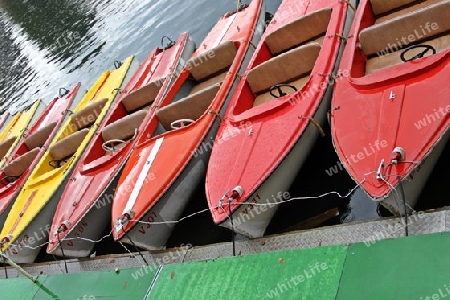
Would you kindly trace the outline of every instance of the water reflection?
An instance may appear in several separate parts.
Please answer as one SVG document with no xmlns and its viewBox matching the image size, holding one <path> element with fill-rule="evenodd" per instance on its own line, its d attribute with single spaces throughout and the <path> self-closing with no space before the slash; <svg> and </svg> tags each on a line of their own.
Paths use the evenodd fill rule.
<svg viewBox="0 0 450 300">
<path fill-rule="evenodd" d="M 2 111 L 8 101 L 8 99 L 10 94 L 12 82 L 16 82 L 14 74 L 21 74 L 26 70 L 28 62 L 26 58 L 16 59 L 21 56 L 20 49 L 14 39 L 11 26 L 8 23 L 5 13 L 0 9 L 0 76 L 0 106 Z"/>
<path fill-rule="evenodd" d="M 79 54 L 82 38 L 89 39 L 94 35 L 88 31 L 95 23 L 95 6 L 91 5 L 89 1 L 57 0 L 38 1 L 18 0 L 1 0 L 0 5 L 4 11 L 8 14 L 14 23 L 19 25 L 26 33 L 30 40 L 34 41 L 40 50 L 46 50 L 46 58 L 50 61 L 63 61 Z"/>
</svg>

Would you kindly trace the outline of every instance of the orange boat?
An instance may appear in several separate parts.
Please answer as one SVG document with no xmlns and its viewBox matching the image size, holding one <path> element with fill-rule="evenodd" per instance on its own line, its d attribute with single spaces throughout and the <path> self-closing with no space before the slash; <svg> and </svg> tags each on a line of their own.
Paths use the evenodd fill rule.
<svg viewBox="0 0 450 300">
<path fill-rule="evenodd" d="M 184 62 L 190 58 L 195 49 L 195 44 L 190 38 L 188 33 L 183 33 L 177 41 L 153 50 L 123 90 L 118 100 L 108 113 L 103 122 L 99 127 L 99 134 L 94 137 L 72 173 L 73 180 L 68 182 L 63 193 L 55 214 L 53 220 L 47 252 L 51 254 L 63 255 L 67 257 L 85 257 L 89 255 L 95 244 L 87 240 L 98 240 L 108 225 L 111 215 L 111 204 L 116 186 L 123 167 L 135 145 L 136 137 L 148 124 L 160 102 L 174 82 Z"/>
<path fill-rule="evenodd" d="M 278 207 L 276 203 L 280 203 L 289 197 L 288 190 L 321 133 L 331 101 L 332 88 L 330 84 L 337 75 L 337 66 L 345 44 L 343 40 L 350 28 L 354 13 L 347 1 L 336 1 L 320 0 L 312 1 L 284 0 L 275 14 L 264 35 L 246 71 L 239 84 L 218 132 L 209 163 L 205 186 L 209 207 L 215 223 L 248 237 L 255 238 L 263 236 L 266 229 Z"/>
<path fill-rule="evenodd" d="M 61 95 L 55 98 L 49 103 L 44 111 L 19 142 L 2 169 L 0 171 L 0 228 L 2 228 L 14 201 L 25 183 L 29 175 L 41 158 L 47 149 L 49 144 L 69 112 L 73 103 L 78 102 L 75 97 L 81 98 L 82 94 L 78 92 L 81 83 L 77 83 L 70 92 L 68 90 L 66 95 Z"/>
<path fill-rule="evenodd" d="M 346 70 L 351 76 L 337 82 L 332 107 L 332 129 L 335 148 L 344 166 L 352 177 L 374 201 L 378 201 L 396 215 L 411 212 L 432 170 L 449 139 L 450 111 L 450 89 L 448 83 L 450 76 L 450 1 L 427 0 L 423 1 L 401 0 L 362 0 L 341 62 L 341 69 Z"/>
<path fill-rule="evenodd" d="M 241 6 L 238 11 L 225 14 L 212 29 L 189 61 L 159 107 L 147 130 L 140 133 L 137 139 L 137 145 L 125 167 L 118 184 L 113 203 L 112 222 L 114 239 L 148 249 L 158 249 L 163 248 L 174 227 L 173 223 L 159 225 L 152 223 L 178 220 L 196 187 L 203 181 L 210 151 L 196 152 L 204 146 L 208 147 L 215 136 L 221 119 L 238 82 L 238 74 L 243 72 L 254 51 L 250 44 L 257 44 L 264 29 L 265 10 L 262 0 L 253 0 L 249 5 Z M 138 222 L 149 222 L 142 225 Z"/>
</svg>

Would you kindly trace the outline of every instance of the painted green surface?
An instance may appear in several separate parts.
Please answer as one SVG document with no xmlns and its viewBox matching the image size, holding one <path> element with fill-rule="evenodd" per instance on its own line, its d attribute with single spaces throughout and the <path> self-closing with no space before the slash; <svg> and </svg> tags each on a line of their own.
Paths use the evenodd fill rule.
<svg viewBox="0 0 450 300">
<path fill-rule="evenodd" d="M 450 293 L 446 291 L 446 286 L 450 292 L 450 233 L 416 236 L 407 238 L 382 241 L 369 246 L 362 244 L 351 245 L 349 248 L 337 299 L 347 300 L 352 299 L 407 299 L 440 300 L 447 297 Z"/>
<path fill-rule="evenodd" d="M 237 299 L 241 300 L 248 299 L 333 299 L 336 294 L 346 254 L 346 246 L 337 246 L 311 249 L 301 251 L 289 251 L 222 259 L 211 261 L 185 264 L 181 267 L 176 265 L 168 265 L 164 267 L 155 285 L 150 294 L 150 299 L 166 299 L 169 294 L 171 299 Z"/>
<path fill-rule="evenodd" d="M 23 278 L 13 278 L 15 279 L 0 280 L 0 299 L 5 300 L 31 299 L 33 299 L 33 296 L 39 291 L 39 287 L 31 281 Z M 40 280 L 45 280 L 46 276 L 41 276 Z"/>
<path fill-rule="evenodd" d="M 0 280 L 0 300 L 32 299 L 36 300 L 59 299 L 96 299 L 144 299 L 156 275 L 155 282 L 151 289 L 149 299 L 204 299 L 208 300 L 247 299 L 303 299 L 320 300 L 337 299 L 341 300 L 364 299 L 402 299 L 435 300 L 450 299 L 450 237 L 450 233 L 444 233 L 381 241 L 369 246 L 363 243 L 346 246 L 321 247 L 303 250 L 276 252 L 191 263 L 164 266 L 158 276 L 155 268 L 145 268 L 121 270 L 117 273 L 113 271 L 90 272 L 39 277 L 42 289 L 25 278 Z"/>
<path fill-rule="evenodd" d="M 39 281 L 43 286 L 41 289 L 30 281 L 25 279 L 20 279 L 0 280 L 0 291 L 8 291 L 6 297 L 0 294 L 0 299 L 12 299 L 16 300 L 23 299 L 43 300 L 52 299 L 71 300 L 82 299 L 90 300 L 97 299 L 143 299 L 157 270 L 140 268 L 141 269 L 131 269 L 121 270 L 117 273 L 113 271 L 79 273 L 41 277 L 40 276 Z"/>
</svg>

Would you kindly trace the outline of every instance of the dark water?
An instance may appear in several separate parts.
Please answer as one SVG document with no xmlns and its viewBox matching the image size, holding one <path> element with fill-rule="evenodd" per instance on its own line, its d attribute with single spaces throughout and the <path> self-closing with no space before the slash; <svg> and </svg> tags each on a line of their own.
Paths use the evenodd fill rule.
<svg viewBox="0 0 450 300">
<path fill-rule="evenodd" d="M 160 44 L 161 38 L 164 34 L 175 39 L 184 31 L 189 31 L 195 41 L 199 43 L 223 13 L 236 8 L 236 1 L 232 0 L 221 1 L 205 0 L 148 0 L 144 1 L 130 0 L 13 0 L 0 0 L 0 30 L 1 34 L 0 47 L 0 111 L 13 104 L 13 108 L 19 108 L 39 97 L 48 103 L 61 86 L 68 86 L 75 81 L 82 81 L 86 90 L 104 69 L 112 68 L 114 60 L 122 60 L 133 53 L 139 61 L 143 61 L 150 51 Z M 267 9 L 274 11 L 279 4 L 280 0 L 267 0 Z"/>
<path fill-rule="evenodd" d="M 195 41 L 199 43 L 222 14 L 235 9 L 237 1 L 225 0 L 149 0 L 145 1 L 117 0 L 0 0 L 0 110 L 7 108 L 20 109 L 39 97 L 48 103 L 61 87 L 67 87 L 80 80 L 86 90 L 101 72 L 112 67 L 115 60 L 121 60 L 134 53 L 138 61 L 142 61 L 152 49 L 160 45 L 161 36 L 166 35 L 176 39 L 182 31 L 189 31 Z M 357 190 L 351 197 L 344 199 L 331 195 L 320 199 L 296 201 L 281 205 L 268 229 L 267 235 L 298 228 L 297 224 L 330 209 L 337 209 L 339 214 L 321 225 L 327 225 L 375 219 L 389 214 L 370 201 L 361 190 Z M 330 177 L 325 171 L 336 165 L 338 159 L 333 149 L 328 128 L 328 133 L 314 149 L 306 165 L 298 175 L 290 191 L 292 197 L 321 195 L 333 190 L 345 195 L 356 185 L 344 170 Z M 199 245 L 230 240 L 230 231 L 214 225 L 208 212 L 182 222 L 177 226 L 167 246 L 177 246 L 188 243 Z M 444 180 L 448 181 L 448 171 L 449 147 L 447 147 L 420 200 L 418 209 L 442 207 L 449 204 L 448 193 L 444 192 Z M 188 208 L 185 215 L 207 207 L 203 187 L 199 187 L 197 195 Z M 97 254 L 124 252 L 110 238 L 96 246 Z M 267 11 L 274 12 L 282 0 L 266 0 Z"/>
</svg>

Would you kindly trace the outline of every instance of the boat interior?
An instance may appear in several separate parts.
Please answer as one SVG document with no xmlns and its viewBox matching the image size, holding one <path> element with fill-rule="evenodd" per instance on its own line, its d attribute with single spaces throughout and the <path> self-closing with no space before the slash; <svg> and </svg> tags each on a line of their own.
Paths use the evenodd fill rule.
<svg viewBox="0 0 450 300">
<path fill-rule="evenodd" d="M 3 187 L 13 182 L 23 174 L 31 165 L 51 134 L 55 128 L 57 124 L 56 122 L 53 122 L 39 129 L 31 135 L 27 136 L 18 148 L 16 152 L 15 157 L 10 163 L 5 166 L 0 174 L 0 187 Z"/>
<path fill-rule="evenodd" d="M 240 92 L 239 99 L 235 108 L 234 114 L 240 114 L 245 111 L 277 98 L 283 97 L 301 90 L 308 82 L 324 41 L 333 10 L 329 8 L 325 8 L 310 13 L 293 20 L 269 33 L 265 38 L 255 57 L 255 58 L 247 73 L 246 81 L 245 85 Z"/>
<path fill-rule="evenodd" d="M 443 52 L 450 47 L 450 20 L 449 16 L 450 6 L 450 0 L 394 0 L 390 1 L 380 0 L 370 0 L 371 5 L 367 6 L 362 17 L 361 30 L 359 34 L 359 44 L 356 50 L 351 77 L 361 77 L 378 71 L 387 68 L 420 58 Z"/>
<path fill-rule="evenodd" d="M 62 167 L 76 152 L 86 136 L 89 132 L 90 128 L 96 121 L 108 101 L 107 97 L 96 101 L 89 104 L 82 109 L 70 116 L 70 123 L 64 127 L 64 130 L 56 142 L 49 147 L 49 155 L 45 156 L 45 160 L 42 165 L 48 171 Z"/>
<path fill-rule="evenodd" d="M 97 151 L 91 151 L 86 158 L 86 164 L 110 154 L 116 153 L 125 147 L 128 142 L 134 138 L 139 128 L 146 116 L 150 107 L 158 96 L 160 90 L 164 83 L 165 78 L 159 78 L 153 80 L 147 84 L 125 96 L 114 110 L 108 120 L 108 122 L 101 131 L 101 135 L 95 140 L 93 149 Z"/>
<path fill-rule="evenodd" d="M 211 105 L 230 69 L 238 52 L 239 42 L 227 41 L 210 50 L 188 60 L 186 68 L 191 74 L 177 93 L 171 103 L 157 110 L 156 114 L 158 121 L 158 126 L 153 135 L 154 136 L 189 125 L 199 119 Z"/>
<path fill-rule="evenodd" d="M 14 136 L 5 140 L 1 143 L 0 144 L 0 159 L 3 159 L 7 154 L 9 150 L 16 140 L 17 137 Z"/>
</svg>

